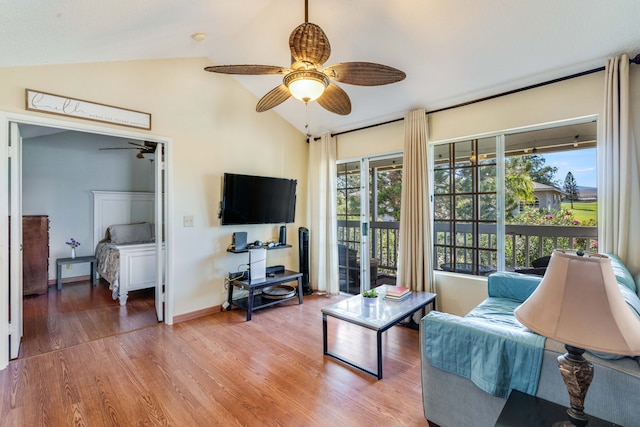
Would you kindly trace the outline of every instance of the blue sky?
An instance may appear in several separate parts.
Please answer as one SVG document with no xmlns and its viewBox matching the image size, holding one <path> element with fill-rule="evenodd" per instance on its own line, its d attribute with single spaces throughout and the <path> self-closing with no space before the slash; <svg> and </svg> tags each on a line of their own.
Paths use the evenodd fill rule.
<svg viewBox="0 0 640 427">
<path fill-rule="evenodd" d="M 596 148 L 589 148 L 572 151 L 556 153 L 547 153 L 542 155 L 546 161 L 545 165 L 554 166 L 558 168 L 555 179 L 559 181 L 562 187 L 565 178 L 568 172 L 572 173 L 578 186 L 593 187 L 597 187 L 596 166 Z"/>
</svg>

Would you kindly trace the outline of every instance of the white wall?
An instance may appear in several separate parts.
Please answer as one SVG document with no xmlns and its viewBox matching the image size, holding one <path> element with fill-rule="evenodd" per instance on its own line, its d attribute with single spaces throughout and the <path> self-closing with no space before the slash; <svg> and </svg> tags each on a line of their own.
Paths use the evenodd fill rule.
<svg viewBox="0 0 640 427">
<path fill-rule="evenodd" d="M 428 115 L 430 142 L 516 128 L 592 115 L 601 113 L 603 104 L 604 72 L 599 72 L 577 78 L 498 98 Z M 397 151 L 399 143 L 401 149 L 404 136 L 404 122 L 397 122 L 391 124 L 345 134 L 338 136 L 338 159 L 348 159 L 356 157 Z M 436 286 L 439 297 L 439 309 L 462 316 L 486 297 L 486 279 L 454 274 L 436 272 Z M 633 96 L 640 93 L 640 66 L 631 65 L 632 115 L 635 119 L 635 135 L 640 136 L 640 96 Z"/>
<path fill-rule="evenodd" d="M 65 244 L 72 236 L 82 244 L 76 249 L 77 256 L 94 255 L 97 242 L 93 242 L 93 201 L 91 190 L 129 191 L 153 191 L 154 175 L 153 165 L 149 160 L 136 158 L 137 150 L 98 150 L 103 147 L 129 146 L 126 140 L 94 134 L 67 131 L 23 140 L 23 215 L 49 215 L 49 279 L 56 279 L 56 259 L 70 257 L 70 247 Z M 73 264 L 70 269 L 62 268 L 62 278 L 90 275 L 89 264 Z"/>
<path fill-rule="evenodd" d="M 307 169 L 308 146 L 304 135 L 283 120 L 274 112 L 256 113 L 255 108 L 258 99 L 239 85 L 229 76 L 206 73 L 203 68 L 211 64 L 204 58 L 179 59 L 0 68 L 0 110 L 51 118 L 57 117 L 24 110 L 24 89 L 28 88 L 145 112 L 152 113 L 152 130 L 145 133 L 171 138 L 174 244 L 174 314 L 178 315 L 220 305 L 225 300 L 224 277 L 248 259 L 244 255 L 226 253 L 233 231 L 247 231 L 250 239 L 266 240 L 277 235 L 278 226 L 221 227 L 217 217 L 223 172 L 231 172 L 293 178 L 298 180 L 296 223 L 288 226 L 288 235 L 295 248 L 268 252 L 268 264 L 282 264 L 292 269 L 298 269 L 297 229 L 306 225 Z M 192 228 L 183 227 L 184 215 L 193 215 L 195 224 Z M 122 129 L 115 125 L 97 125 Z M 88 123 L 78 119 L 68 120 Z"/>
</svg>

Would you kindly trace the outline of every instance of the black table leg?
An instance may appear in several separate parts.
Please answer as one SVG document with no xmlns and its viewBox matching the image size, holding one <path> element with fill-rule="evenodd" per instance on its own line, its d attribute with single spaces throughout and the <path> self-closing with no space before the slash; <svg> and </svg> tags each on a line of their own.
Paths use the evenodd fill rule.
<svg viewBox="0 0 640 427">
<path fill-rule="evenodd" d="M 377 332 L 377 362 L 378 366 L 377 377 L 379 380 L 382 379 L 382 335 L 383 331 L 379 330 Z"/>
<path fill-rule="evenodd" d="M 227 301 L 229 305 L 229 307 L 227 308 L 231 309 L 233 293 L 233 290 L 234 286 L 232 282 L 229 282 L 228 285 L 229 286 L 228 291 L 228 297 Z"/>
<path fill-rule="evenodd" d="M 253 289 L 249 289 L 249 293 L 247 301 L 247 313 L 246 320 L 249 321 L 251 320 L 252 313 L 254 302 L 254 291 Z"/>
<path fill-rule="evenodd" d="M 323 313 L 322 318 L 323 316 L 323 354 L 326 355 L 328 354 L 328 349 L 327 328 L 327 315 Z"/>
<path fill-rule="evenodd" d="M 303 297 L 302 282 L 302 278 L 300 277 L 298 277 L 297 281 L 298 285 L 297 290 L 298 294 L 299 304 L 303 304 Z"/>
<path fill-rule="evenodd" d="M 97 278 L 96 267 L 97 261 L 92 261 L 90 262 L 91 280 L 93 285 L 97 285 L 98 283 Z"/>
</svg>

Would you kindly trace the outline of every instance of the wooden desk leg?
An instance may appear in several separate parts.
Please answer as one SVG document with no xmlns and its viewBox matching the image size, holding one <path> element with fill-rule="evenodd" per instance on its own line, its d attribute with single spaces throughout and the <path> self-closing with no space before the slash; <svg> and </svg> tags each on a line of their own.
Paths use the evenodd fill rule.
<svg viewBox="0 0 640 427">
<path fill-rule="evenodd" d="M 60 290 L 62 289 L 62 266 L 63 265 L 59 264 L 57 266 L 57 273 L 56 277 L 57 285 L 57 289 Z"/>
</svg>

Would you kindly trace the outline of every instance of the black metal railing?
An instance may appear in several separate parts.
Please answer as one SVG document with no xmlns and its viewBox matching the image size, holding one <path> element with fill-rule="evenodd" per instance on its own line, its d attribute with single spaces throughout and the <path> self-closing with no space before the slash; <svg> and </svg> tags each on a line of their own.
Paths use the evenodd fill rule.
<svg viewBox="0 0 640 427">
<path fill-rule="evenodd" d="M 530 268 L 534 260 L 551 254 L 554 249 L 580 249 L 597 252 L 597 227 L 573 226 L 505 225 L 505 265 L 508 270 L 517 270 L 521 268 Z M 370 258 L 377 261 L 376 277 L 371 282 L 393 283 L 397 274 L 399 239 L 399 222 L 373 222 L 369 224 L 370 248 Z M 484 263 L 472 258 L 466 259 L 438 258 L 438 246 L 447 247 L 436 242 L 455 242 L 460 248 L 472 244 L 472 226 L 467 224 L 456 224 L 457 232 L 452 232 L 450 224 L 439 224 L 435 222 L 434 227 L 436 246 L 434 253 L 435 270 L 452 270 L 484 275 L 496 270 L 497 266 L 495 262 Z M 351 257 L 357 259 L 358 263 L 349 263 L 344 256 L 340 263 L 341 273 L 359 277 L 360 241 L 360 221 L 338 221 L 339 244 L 347 247 Z M 497 245 L 496 227 L 492 224 L 480 224 L 478 228 L 479 235 L 485 240 L 486 251 L 496 251 Z M 460 266 L 469 265 L 468 272 L 463 268 L 442 268 L 452 264 Z"/>
</svg>

